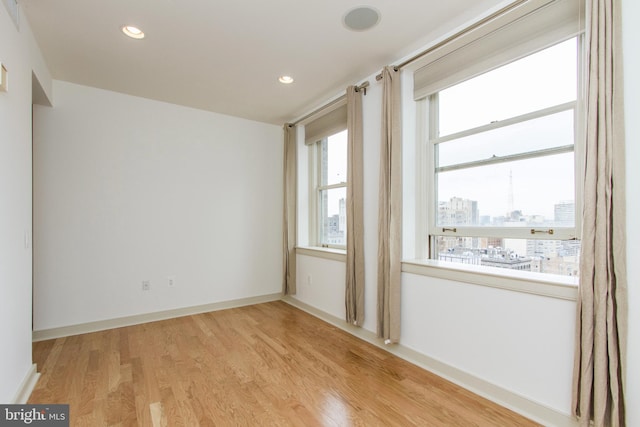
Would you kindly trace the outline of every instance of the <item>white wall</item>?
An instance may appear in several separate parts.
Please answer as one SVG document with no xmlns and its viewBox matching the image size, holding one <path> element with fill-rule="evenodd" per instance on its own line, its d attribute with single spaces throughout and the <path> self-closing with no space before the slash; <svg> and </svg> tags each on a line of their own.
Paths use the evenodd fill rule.
<svg viewBox="0 0 640 427">
<path fill-rule="evenodd" d="M 16 29 L 4 6 L 0 4 L 0 61 L 8 69 L 8 92 L 0 92 L 0 336 L 2 340 L 2 349 L 0 353 L 0 403 L 9 403 L 13 401 L 32 364 L 31 341 L 32 252 L 31 245 L 32 225 L 31 180 L 31 100 L 32 71 L 38 67 L 38 76 L 45 88 L 50 87 L 50 77 L 38 50 L 26 20 L 22 20 L 20 30 Z"/>
<path fill-rule="evenodd" d="M 34 112 L 34 331 L 121 317 L 277 293 L 281 290 L 282 130 L 278 127 L 54 80 L 55 108 L 37 107 Z M 151 291 L 142 292 L 142 280 L 151 280 Z M 176 276 L 176 287 L 168 288 L 167 276 Z"/>
<path fill-rule="evenodd" d="M 344 297 L 345 293 L 344 278 L 346 275 L 346 267 L 344 262 L 324 259 L 312 256 L 298 255 L 296 259 L 297 263 L 297 290 L 295 298 L 320 310 L 339 318 L 345 318 L 346 309 L 345 311 Z"/>
<path fill-rule="evenodd" d="M 640 426 L 640 356 L 640 221 L 638 221 L 638 212 L 640 212 L 640 193 L 637 188 L 640 181 L 640 121 L 640 83 L 637 78 L 640 74 L 640 52 L 638 48 L 640 41 L 640 28 L 637 23 L 640 18 L 640 3 L 636 0 L 622 0 L 623 16 L 623 37 L 625 85 L 625 113 L 627 172 L 627 256 L 629 296 L 628 366 L 627 375 L 627 426 Z"/>
<path fill-rule="evenodd" d="M 575 316 L 575 302 L 432 278 L 409 274 L 402 274 L 402 344 L 432 358 L 557 411 L 568 414 L 570 406 Z"/>
</svg>

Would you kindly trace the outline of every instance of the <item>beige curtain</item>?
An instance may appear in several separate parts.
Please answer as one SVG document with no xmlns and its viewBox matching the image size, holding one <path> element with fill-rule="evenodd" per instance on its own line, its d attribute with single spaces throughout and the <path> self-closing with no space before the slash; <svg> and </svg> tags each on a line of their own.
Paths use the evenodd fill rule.
<svg viewBox="0 0 640 427">
<path fill-rule="evenodd" d="M 283 295 L 292 295 L 296 293 L 296 256 L 295 252 L 296 238 L 296 204 L 297 182 L 297 154 L 296 127 L 285 123 L 284 128 L 284 160 L 283 164 L 284 172 L 284 180 L 283 232 Z"/>
<path fill-rule="evenodd" d="M 347 91 L 347 109 L 348 149 L 347 160 L 348 164 L 347 181 L 347 256 L 345 294 L 346 318 L 347 322 L 361 327 L 364 320 L 364 251 L 363 176 L 363 136 L 362 113 L 362 91 L 355 86 L 348 86 Z"/>
<path fill-rule="evenodd" d="M 587 120 L 580 290 L 577 307 L 576 343 L 572 408 L 582 426 L 588 426 L 592 419 L 595 426 L 625 426 L 624 386 L 627 322 L 627 297 L 625 239 L 624 133 L 622 96 L 621 19 L 619 0 L 587 0 Z"/>
<path fill-rule="evenodd" d="M 379 220 L 378 233 L 378 280 L 377 317 L 377 333 L 379 338 L 383 338 L 386 343 L 397 343 L 400 336 L 400 311 L 402 207 L 402 159 L 400 87 L 400 75 L 391 67 L 385 67 L 382 72 L 383 90 L 382 115 L 382 127 L 380 161 Z"/>
</svg>

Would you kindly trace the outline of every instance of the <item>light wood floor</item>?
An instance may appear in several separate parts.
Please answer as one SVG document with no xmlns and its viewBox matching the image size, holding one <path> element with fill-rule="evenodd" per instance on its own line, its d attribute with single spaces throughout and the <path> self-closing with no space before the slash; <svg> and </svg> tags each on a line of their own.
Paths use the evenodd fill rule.
<svg viewBox="0 0 640 427">
<path fill-rule="evenodd" d="M 69 403 L 72 426 L 122 425 L 127 426 L 412 426 L 532 426 L 536 424 L 512 412 L 475 395 L 282 302 L 263 304 L 34 343 L 34 359 L 42 375 L 28 403 Z"/>
</svg>

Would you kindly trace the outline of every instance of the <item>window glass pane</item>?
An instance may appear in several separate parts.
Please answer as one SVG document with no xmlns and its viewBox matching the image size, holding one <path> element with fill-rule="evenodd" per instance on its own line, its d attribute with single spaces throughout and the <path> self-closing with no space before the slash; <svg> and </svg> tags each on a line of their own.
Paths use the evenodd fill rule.
<svg viewBox="0 0 640 427">
<path fill-rule="evenodd" d="M 320 221 L 320 243 L 329 245 L 346 246 L 346 187 L 329 189 L 319 191 Z"/>
<path fill-rule="evenodd" d="M 438 260 L 483 266 L 570 276 L 577 276 L 579 272 L 580 241 L 541 240 L 523 239 L 455 237 L 436 236 L 435 241 Z"/>
<path fill-rule="evenodd" d="M 439 137 L 545 108 L 575 100 L 577 84 L 577 39 L 574 38 L 542 51 L 516 61 L 439 92 Z"/>
<path fill-rule="evenodd" d="M 436 167 L 446 166 L 510 155 L 574 144 L 574 110 L 569 110 L 563 112 L 527 121 L 458 139 L 437 144 L 436 148 L 438 153 Z"/>
<path fill-rule="evenodd" d="M 347 130 L 344 130 L 321 141 L 321 185 L 330 185 L 345 182 L 347 181 Z"/>
<path fill-rule="evenodd" d="M 451 225 L 505 226 L 574 226 L 574 154 L 572 152 L 542 157 L 436 173 L 437 187 L 437 205 L 436 222 L 438 226 Z"/>
</svg>

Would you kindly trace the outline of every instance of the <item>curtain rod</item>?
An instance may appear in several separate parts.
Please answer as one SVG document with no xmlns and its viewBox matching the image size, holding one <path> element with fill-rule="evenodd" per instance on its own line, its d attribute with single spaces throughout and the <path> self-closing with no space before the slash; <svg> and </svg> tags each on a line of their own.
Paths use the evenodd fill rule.
<svg viewBox="0 0 640 427">
<path fill-rule="evenodd" d="M 320 107 L 291 123 L 288 123 L 288 126 L 291 127 L 295 126 L 301 122 L 306 120 L 320 112 L 332 106 L 341 102 L 346 98 L 346 93 L 337 98 Z M 365 81 L 365 82 L 355 87 L 357 91 L 363 90 L 363 94 L 366 95 L 366 88 L 369 87 L 369 81 Z"/>
<path fill-rule="evenodd" d="M 421 52 L 397 65 L 393 66 L 394 72 L 410 64 L 428 54 L 440 48 L 458 38 L 463 36 L 472 31 L 489 22 L 490 21 L 503 15 L 530 0 L 516 0 L 516 1 L 495 12 L 463 29 Z M 376 75 L 376 80 L 378 81 L 382 79 L 382 73 Z"/>
</svg>

